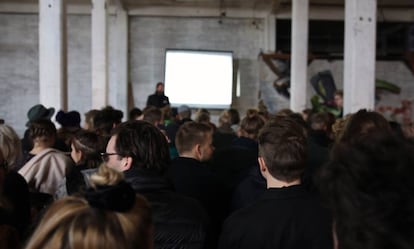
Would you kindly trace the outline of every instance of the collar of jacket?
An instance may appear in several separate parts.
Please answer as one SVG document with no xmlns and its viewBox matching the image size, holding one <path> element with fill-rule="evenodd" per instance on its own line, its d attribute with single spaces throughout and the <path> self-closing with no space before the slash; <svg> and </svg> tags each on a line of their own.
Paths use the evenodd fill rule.
<svg viewBox="0 0 414 249">
<path fill-rule="evenodd" d="M 157 191 L 172 190 L 172 186 L 165 177 L 164 177 L 157 172 L 147 169 L 143 168 L 135 169 L 137 168 L 132 168 L 124 172 L 125 181 L 129 183 L 135 191 L 140 192 L 152 192 Z"/>
</svg>

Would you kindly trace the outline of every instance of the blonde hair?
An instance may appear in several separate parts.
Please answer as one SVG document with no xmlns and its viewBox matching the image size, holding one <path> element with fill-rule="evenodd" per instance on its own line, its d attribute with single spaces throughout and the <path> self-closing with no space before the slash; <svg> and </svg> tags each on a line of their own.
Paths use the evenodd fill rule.
<svg viewBox="0 0 414 249">
<path fill-rule="evenodd" d="M 90 179 L 91 183 L 91 185 L 95 188 L 98 186 L 103 185 L 107 185 L 111 186 L 115 185 L 120 182 L 124 179 L 124 177 L 122 173 L 110 168 L 104 163 L 102 163 L 98 169 L 97 173 L 93 174 Z"/>
<path fill-rule="evenodd" d="M 2 152 L 5 161 L 6 160 L 9 168 L 14 168 L 21 158 L 22 154 L 21 149 L 21 143 L 20 139 L 17 134 L 13 128 L 9 126 L 4 124 L 0 124 L 0 149 Z"/>
<path fill-rule="evenodd" d="M 210 114 L 208 110 L 204 109 L 200 108 L 202 109 L 198 109 L 195 115 L 195 121 L 198 122 L 210 123 Z"/>
<path fill-rule="evenodd" d="M 342 118 L 338 118 L 332 126 L 332 130 L 335 142 L 339 142 L 340 141 L 349 122 L 353 114 L 348 114 Z"/>
<path fill-rule="evenodd" d="M 74 196 L 67 197 L 56 201 L 48 209 L 27 245 L 25 249 L 38 249 L 42 248 L 57 249 L 63 248 L 72 249 L 100 248 L 104 249 L 121 248 L 134 248 L 143 249 L 152 248 L 153 244 L 152 235 L 152 222 L 150 206 L 143 196 L 137 195 L 135 201 L 130 209 L 123 212 L 113 211 L 97 207 L 92 207 L 87 199 Z M 101 166 L 97 174 L 92 176 L 92 180 L 96 188 L 102 184 L 111 185 L 117 185 L 123 178 L 122 174 L 105 166 Z"/>
<path fill-rule="evenodd" d="M 226 125 L 230 126 L 231 124 L 231 118 L 229 113 L 228 110 L 223 110 L 225 111 L 222 111 L 219 117 L 219 126 L 223 126 Z"/>
</svg>

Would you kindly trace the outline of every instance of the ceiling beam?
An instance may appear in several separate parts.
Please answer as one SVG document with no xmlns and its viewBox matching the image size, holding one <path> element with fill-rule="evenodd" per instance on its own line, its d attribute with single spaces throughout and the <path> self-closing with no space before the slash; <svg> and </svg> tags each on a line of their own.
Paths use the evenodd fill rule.
<svg viewBox="0 0 414 249">
<path fill-rule="evenodd" d="M 269 10 L 255 10 L 254 13 L 251 9 L 227 8 L 223 9 L 217 8 L 211 8 L 201 7 L 203 8 L 195 7 L 140 7 L 142 8 L 130 9 L 128 10 L 128 14 L 132 16 L 164 16 L 187 17 L 205 17 L 238 18 L 265 18 L 270 14 Z"/>
<path fill-rule="evenodd" d="M 129 16 L 157 16 L 180 17 L 223 17 L 222 12 L 225 11 L 225 18 L 266 18 L 272 13 L 268 10 L 264 10 L 258 9 L 253 12 L 251 9 L 229 8 L 222 9 L 218 8 L 194 7 L 141 7 L 129 9 L 127 12 Z M 414 11 L 410 8 L 393 8 L 389 9 L 379 8 L 377 21 L 389 21 L 414 22 Z M 312 6 L 311 4 L 309 11 L 309 18 L 312 20 L 344 20 L 344 11 L 343 7 L 332 7 Z M 38 13 L 38 4 L 28 3 L 20 3 L 0 2 L 0 13 L 29 14 Z M 281 0 L 273 0 L 272 9 L 276 8 L 278 12 L 273 12 L 278 19 L 291 19 L 291 7 L 281 3 Z M 91 4 L 68 4 L 67 9 L 67 14 L 75 14 L 90 15 L 91 11 Z M 114 15 L 118 6 L 125 7 L 125 0 L 111 0 L 115 2 L 109 6 L 108 13 Z"/>
</svg>

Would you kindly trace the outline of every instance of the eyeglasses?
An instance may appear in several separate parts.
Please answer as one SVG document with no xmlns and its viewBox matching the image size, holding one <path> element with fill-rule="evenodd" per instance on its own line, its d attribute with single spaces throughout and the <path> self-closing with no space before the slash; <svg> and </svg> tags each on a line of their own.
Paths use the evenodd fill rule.
<svg viewBox="0 0 414 249">
<path fill-rule="evenodd" d="M 104 162 L 107 162 L 109 160 L 109 156 L 114 155 L 121 155 L 118 153 L 108 153 L 104 152 L 106 153 L 100 153 L 101 157 Z"/>
</svg>

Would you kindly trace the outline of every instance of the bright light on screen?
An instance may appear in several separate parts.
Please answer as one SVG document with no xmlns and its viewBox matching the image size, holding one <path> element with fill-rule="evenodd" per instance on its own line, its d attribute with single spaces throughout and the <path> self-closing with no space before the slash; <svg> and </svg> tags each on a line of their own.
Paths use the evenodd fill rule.
<svg viewBox="0 0 414 249">
<path fill-rule="evenodd" d="M 168 97 L 172 106 L 177 106 L 185 104 L 191 107 L 216 108 L 229 108 L 231 104 L 232 98 L 233 64 L 232 52 L 208 51 L 174 50 L 166 50 L 165 75 L 165 93 Z"/>
</svg>

